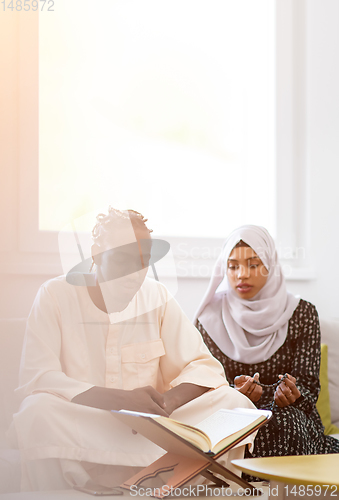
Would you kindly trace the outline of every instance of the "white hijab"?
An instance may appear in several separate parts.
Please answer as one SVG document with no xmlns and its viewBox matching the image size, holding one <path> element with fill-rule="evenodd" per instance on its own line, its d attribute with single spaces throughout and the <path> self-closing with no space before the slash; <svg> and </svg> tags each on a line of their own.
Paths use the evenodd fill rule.
<svg viewBox="0 0 339 500">
<path fill-rule="evenodd" d="M 206 293 L 195 316 L 206 330 L 211 338 L 224 353 L 233 360 L 249 364 L 265 361 L 275 353 L 282 345 L 286 339 L 289 321 L 301 298 L 293 295 L 287 291 L 285 281 L 278 259 L 273 239 L 265 228 L 252 225 L 245 225 L 232 232 L 226 240 L 222 251 L 217 261 Z M 234 247 L 241 240 L 248 244 L 257 254 L 269 272 L 268 278 L 263 288 L 252 299 L 241 299 L 229 285 L 226 273 L 228 258 Z"/>
</svg>

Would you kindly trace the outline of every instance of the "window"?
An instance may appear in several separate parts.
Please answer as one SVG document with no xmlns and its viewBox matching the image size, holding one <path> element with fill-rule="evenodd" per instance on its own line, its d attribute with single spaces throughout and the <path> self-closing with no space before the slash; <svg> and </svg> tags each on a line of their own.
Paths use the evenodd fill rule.
<svg viewBox="0 0 339 500">
<path fill-rule="evenodd" d="M 145 214 L 157 233 L 177 237 L 224 238 L 230 230 L 244 223 L 258 223 L 266 226 L 275 234 L 274 194 L 275 190 L 274 167 L 274 14 L 271 0 L 252 1 L 214 0 L 210 2 L 193 0 L 144 0 L 103 0 L 97 5 L 82 0 L 60 1 L 52 15 L 40 15 L 39 36 L 39 230 L 58 231 L 73 218 L 109 204 L 121 208 L 133 208 Z"/>
<path fill-rule="evenodd" d="M 286 204 L 286 193 L 296 179 L 301 187 L 305 176 L 305 164 L 294 159 L 303 152 L 303 83 L 299 63 L 305 59 L 302 50 L 302 10 L 300 5 L 292 2 L 214 0 L 210 2 L 193 0 L 171 1 L 104 0 L 98 4 L 76 0 L 59 0 L 52 15 L 40 13 L 39 24 L 37 16 L 25 15 L 20 18 L 20 79 L 20 251 L 45 254 L 47 268 L 51 262 L 46 256 L 58 252 L 57 233 L 69 220 L 110 204 L 123 208 L 136 208 L 147 216 L 156 232 L 169 239 L 183 259 L 206 259 L 212 265 L 222 240 L 231 229 L 243 223 L 264 224 L 276 238 L 279 248 L 299 248 L 307 239 L 307 226 L 304 222 L 307 193 L 291 191 Z M 300 272 L 297 279 L 308 276 Z M 305 263 L 293 261 L 300 267 Z M 293 133 L 297 124 L 299 133 Z"/>
</svg>

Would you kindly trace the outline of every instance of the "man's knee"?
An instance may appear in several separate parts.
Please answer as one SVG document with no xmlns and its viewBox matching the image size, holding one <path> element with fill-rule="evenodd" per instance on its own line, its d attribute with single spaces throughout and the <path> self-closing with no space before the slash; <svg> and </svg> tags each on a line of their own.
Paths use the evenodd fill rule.
<svg viewBox="0 0 339 500">
<path fill-rule="evenodd" d="M 52 394 L 46 393 L 37 393 L 26 397 L 23 401 L 20 408 L 20 412 L 30 413 L 32 410 L 36 415 L 41 413 L 45 415 L 51 412 L 55 412 L 59 407 L 67 408 L 67 405 L 73 404 L 69 402 Z"/>
</svg>

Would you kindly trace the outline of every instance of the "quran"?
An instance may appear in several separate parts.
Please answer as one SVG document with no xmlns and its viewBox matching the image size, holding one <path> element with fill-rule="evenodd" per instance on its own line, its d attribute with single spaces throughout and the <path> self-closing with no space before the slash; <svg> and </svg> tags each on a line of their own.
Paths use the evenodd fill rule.
<svg viewBox="0 0 339 500">
<path fill-rule="evenodd" d="M 145 420 L 154 424 L 154 433 L 161 432 L 161 428 L 165 429 L 175 436 L 181 438 L 203 452 L 213 456 L 219 453 L 226 448 L 230 448 L 253 432 L 267 421 L 272 415 L 271 411 L 263 410 L 238 408 L 234 409 L 221 409 L 216 412 L 198 424 L 192 426 L 175 420 L 170 418 L 153 414 L 122 410 L 118 412 L 113 411 L 112 414 L 141 434 L 145 435 L 143 431 L 143 422 Z M 155 440 L 156 444 L 162 445 Z"/>
</svg>

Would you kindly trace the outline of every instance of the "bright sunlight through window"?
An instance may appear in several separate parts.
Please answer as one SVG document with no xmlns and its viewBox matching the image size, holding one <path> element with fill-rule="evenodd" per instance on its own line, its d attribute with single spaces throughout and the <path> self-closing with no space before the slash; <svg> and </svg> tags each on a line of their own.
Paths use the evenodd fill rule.
<svg viewBox="0 0 339 500">
<path fill-rule="evenodd" d="M 40 128 L 39 175 L 39 226 L 41 230 L 58 230 L 71 220 L 95 209 L 110 205 L 122 209 L 131 208 L 141 212 L 149 219 L 149 225 L 159 234 L 171 236 L 225 237 L 229 231 L 244 223 L 262 224 L 275 234 L 274 115 L 274 16 L 271 0 L 105 0 L 98 2 L 79 0 L 57 0 L 54 13 L 40 13 L 39 124 Z"/>
</svg>

